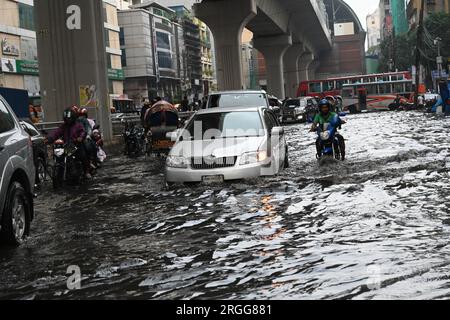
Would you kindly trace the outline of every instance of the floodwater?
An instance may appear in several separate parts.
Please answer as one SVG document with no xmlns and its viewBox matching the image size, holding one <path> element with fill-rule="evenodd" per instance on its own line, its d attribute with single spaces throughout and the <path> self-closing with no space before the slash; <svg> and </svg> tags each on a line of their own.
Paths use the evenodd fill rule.
<svg viewBox="0 0 450 320">
<path fill-rule="evenodd" d="M 289 143 L 291 168 L 275 177 L 210 186 L 198 185 L 165 190 L 162 163 L 157 159 L 130 160 L 120 156 L 111 158 L 93 181 L 82 188 L 71 187 L 54 194 L 49 185 L 44 187 L 36 201 L 36 218 L 32 225 L 31 236 L 21 248 L 0 248 L 0 299 L 441 299 L 450 297 L 450 208 L 449 149 L 450 119 L 435 118 L 416 112 L 386 112 L 349 116 L 342 132 L 347 141 L 347 160 L 343 163 L 335 163 L 319 166 L 315 158 L 314 134 L 308 133 L 308 125 L 299 124 L 286 127 Z M 81 272 L 81 290 L 68 290 L 69 266 L 77 266 Z"/>
</svg>

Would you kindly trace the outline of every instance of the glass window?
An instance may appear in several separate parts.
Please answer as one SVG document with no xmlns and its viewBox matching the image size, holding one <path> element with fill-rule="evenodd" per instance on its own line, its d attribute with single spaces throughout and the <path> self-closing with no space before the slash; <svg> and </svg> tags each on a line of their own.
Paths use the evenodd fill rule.
<svg viewBox="0 0 450 320">
<path fill-rule="evenodd" d="M 367 92 L 369 94 L 377 94 L 377 85 L 371 84 L 366 86 Z"/>
<path fill-rule="evenodd" d="M 309 86 L 309 92 L 314 93 L 318 93 L 322 92 L 322 86 L 320 82 L 315 82 L 317 83 L 310 83 Z"/>
<path fill-rule="evenodd" d="M 8 110 L 4 104 L 0 99 L 0 133 L 3 133 L 11 130 L 15 127 L 13 118 Z"/>
<path fill-rule="evenodd" d="M 125 43 L 124 28 L 122 27 L 120 27 L 120 31 L 119 35 L 120 45 L 123 46 L 125 45 Z"/>
<path fill-rule="evenodd" d="M 157 42 L 157 46 L 158 48 L 170 50 L 171 48 L 170 43 L 170 39 L 169 34 L 160 32 L 156 32 Z"/>
<path fill-rule="evenodd" d="M 167 52 L 162 52 L 158 51 L 158 63 L 160 68 L 166 68 L 171 69 L 172 67 L 172 61 L 171 54 Z"/>
<path fill-rule="evenodd" d="M 337 90 L 341 90 L 343 85 L 345 81 L 341 80 L 337 80 L 339 81 L 336 81 L 336 88 Z"/>
<path fill-rule="evenodd" d="M 106 47 L 110 47 L 110 41 L 109 34 L 109 30 L 105 28 L 104 30 L 105 38 L 105 43 Z"/>
<path fill-rule="evenodd" d="M 247 94 L 231 94 L 211 95 L 210 108 L 219 107 L 243 107 L 245 106 L 252 107 L 267 106 L 266 95 L 257 93 L 252 94 L 251 92 Z"/>
<path fill-rule="evenodd" d="M 20 28 L 21 28 L 34 31 L 35 29 L 34 21 L 33 6 L 28 5 L 21 3 L 16 3 L 18 4 L 19 12 L 19 18 Z"/>
<path fill-rule="evenodd" d="M 107 66 L 110 70 L 112 67 L 112 63 L 111 54 L 107 53 Z"/>
<path fill-rule="evenodd" d="M 163 14 L 162 10 L 161 10 L 157 8 L 153 8 L 153 12 L 154 14 L 159 16 L 163 16 Z"/>
<path fill-rule="evenodd" d="M 196 115 L 188 125 L 186 129 L 192 138 L 198 140 L 203 140 L 208 130 L 212 130 L 208 133 L 213 133 L 213 130 L 220 132 L 220 137 L 215 138 L 240 137 L 261 136 L 263 128 L 260 116 L 256 110 L 252 112 L 228 112 Z M 199 130 L 199 133 L 194 131 Z"/>
<path fill-rule="evenodd" d="M 121 62 L 122 67 L 126 67 L 127 66 L 126 53 L 126 49 L 122 49 Z"/>
</svg>

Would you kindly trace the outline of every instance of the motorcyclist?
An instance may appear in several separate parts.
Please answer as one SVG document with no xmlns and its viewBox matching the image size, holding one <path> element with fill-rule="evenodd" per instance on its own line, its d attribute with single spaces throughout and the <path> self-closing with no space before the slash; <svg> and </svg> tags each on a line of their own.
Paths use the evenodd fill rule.
<svg viewBox="0 0 450 320">
<path fill-rule="evenodd" d="M 311 129 L 311 132 L 315 132 L 318 126 L 323 126 L 330 123 L 334 118 L 335 120 L 337 116 L 337 121 L 338 125 L 336 129 L 341 127 L 340 126 L 345 123 L 337 114 L 331 111 L 332 108 L 330 102 L 326 99 L 322 99 L 319 103 L 319 112 L 314 119 Z M 339 146 L 341 154 L 341 160 L 345 160 L 345 141 L 342 135 L 336 132 L 335 136 L 339 142 Z M 318 137 L 316 141 L 316 146 L 317 156 L 320 157 L 321 153 L 321 141 Z"/>
<path fill-rule="evenodd" d="M 61 126 L 52 132 L 48 135 L 45 141 L 46 143 L 53 144 L 57 140 L 62 138 L 66 144 L 74 144 L 78 146 L 77 151 L 75 155 L 83 164 L 84 171 L 85 177 L 89 179 L 91 178 L 90 169 L 90 165 L 89 160 L 84 147 L 83 146 L 83 142 L 86 137 L 86 132 L 83 127 L 81 123 L 77 121 L 78 115 L 73 107 L 68 109 L 64 110 L 63 114 L 63 118 L 64 122 Z"/>
<path fill-rule="evenodd" d="M 83 145 L 90 161 L 93 169 L 96 169 L 97 157 L 97 153 L 96 146 L 92 139 L 92 135 L 95 124 L 94 120 L 88 118 L 88 111 L 84 108 L 80 110 L 77 106 L 72 106 L 73 110 L 78 110 L 78 121 L 82 124 L 84 129 L 86 133 L 86 137 L 84 141 L 83 140 Z"/>
</svg>

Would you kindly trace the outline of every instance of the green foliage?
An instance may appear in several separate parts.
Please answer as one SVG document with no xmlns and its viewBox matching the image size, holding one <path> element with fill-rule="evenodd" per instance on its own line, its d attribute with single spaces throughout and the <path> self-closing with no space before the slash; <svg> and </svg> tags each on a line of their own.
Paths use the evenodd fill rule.
<svg viewBox="0 0 450 320">
<path fill-rule="evenodd" d="M 424 39 L 420 45 L 420 48 L 423 53 L 421 56 L 421 64 L 430 66 L 432 68 L 436 68 L 436 64 L 434 60 L 437 55 L 437 48 L 431 41 L 438 37 L 441 38 L 441 52 L 445 62 L 450 55 L 450 14 L 440 12 L 429 15 L 424 24 L 427 34 L 424 33 Z M 394 68 L 401 70 L 408 70 L 411 66 L 415 64 L 415 52 L 417 36 L 417 30 L 410 30 L 408 33 L 397 35 L 394 40 L 389 35 L 380 45 L 380 59 L 379 72 L 385 72 L 389 71 L 389 60 L 394 59 L 395 64 Z"/>
</svg>

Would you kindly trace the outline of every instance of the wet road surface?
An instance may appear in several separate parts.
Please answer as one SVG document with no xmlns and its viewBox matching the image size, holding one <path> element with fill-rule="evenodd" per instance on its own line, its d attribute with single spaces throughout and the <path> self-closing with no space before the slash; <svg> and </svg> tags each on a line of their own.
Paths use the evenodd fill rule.
<svg viewBox="0 0 450 320">
<path fill-rule="evenodd" d="M 437 299 L 450 297 L 450 208 L 449 149 L 450 119 L 432 118 L 419 113 L 386 113 L 351 115 L 342 132 L 347 141 L 347 160 L 343 163 L 332 163 L 319 167 L 315 159 L 314 134 L 308 133 L 308 124 L 299 124 L 286 127 L 290 149 L 290 168 L 279 176 L 213 186 L 196 185 L 165 190 L 163 180 L 163 165 L 156 159 L 129 160 L 123 157 L 111 157 L 94 180 L 82 188 L 72 187 L 54 194 L 49 185 L 45 186 L 36 202 L 36 218 L 32 225 L 30 237 L 21 248 L 0 248 L 0 298 L 17 299 L 336 299 Z M 67 267 L 77 265 L 82 273 L 81 290 L 67 290 Z"/>
</svg>

